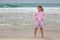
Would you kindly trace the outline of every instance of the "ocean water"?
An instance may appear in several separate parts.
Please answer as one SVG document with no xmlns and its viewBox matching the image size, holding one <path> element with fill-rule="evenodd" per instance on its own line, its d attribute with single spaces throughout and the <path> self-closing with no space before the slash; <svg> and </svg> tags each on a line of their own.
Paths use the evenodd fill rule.
<svg viewBox="0 0 60 40">
<path fill-rule="evenodd" d="M 5 3 L 0 3 L 0 7 L 5 8 L 6 7 L 10 8 L 9 7 L 15 8 L 13 7 L 35 7 L 39 5 L 41 5 L 45 7 L 60 7 L 60 3 L 7 3 L 3 4 Z"/>
<path fill-rule="evenodd" d="M 33 19 L 34 21 L 33 16 L 33 15 L 37 10 L 37 8 L 35 8 L 39 5 L 42 5 L 44 9 L 44 13 L 45 12 L 47 16 L 47 20 L 45 22 L 47 25 L 49 21 L 51 25 L 53 22 L 54 26 L 56 22 L 57 23 L 59 24 L 60 20 L 59 22 L 60 18 L 59 20 L 60 12 L 60 3 L 40 3 L 42 4 L 38 3 L 21 3 L 17 4 L 19 3 L 12 4 L 14 3 L 9 4 L 5 3 L 6 4 L 0 4 L 0 26 L 11 25 L 33 25 L 34 24 Z M 27 21 L 27 19 L 28 19 L 28 20 Z"/>
</svg>

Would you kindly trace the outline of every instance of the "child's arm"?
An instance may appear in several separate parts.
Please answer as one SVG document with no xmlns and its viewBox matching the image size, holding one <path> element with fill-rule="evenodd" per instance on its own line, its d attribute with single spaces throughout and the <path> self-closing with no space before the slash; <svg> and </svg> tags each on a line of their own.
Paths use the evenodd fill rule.
<svg viewBox="0 0 60 40">
<path fill-rule="evenodd" d="M 37 19 L 37 14 L 36 12 L 33 16 L 33 18 L 37 20 L 38 18 Z"/>
<path fill-rule="evenodd" d="M 46 17 L 46 14 L 44 12 L 43 15 L 42 19 L 43 21 Z"/>
</svg>

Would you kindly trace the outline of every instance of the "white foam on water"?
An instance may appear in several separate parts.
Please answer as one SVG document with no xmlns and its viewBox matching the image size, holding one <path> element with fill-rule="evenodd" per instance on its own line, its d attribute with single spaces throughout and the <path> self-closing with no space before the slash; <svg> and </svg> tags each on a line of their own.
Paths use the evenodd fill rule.
<svg viewBox="0 0 60 40">
<path fill-rule="evenodd" d="M 48 7 L 44 8 L 44 11 L 47 13 L 53 14 L 58 13 L 60 14 L 60 7 Z"/>
<path fill-rule="evenodd" d="M 12 24 L 0 24 L 0 26 L 3 26 L 10 25 Z"/>
<path fill-rule="evenodd" d="M 6 20 L 6 21 L 8 20 L 10 21 L 13 20 L 13 19 L 17 21 L 16 19 L 19 19 L 20 20 L 21 19 L 22 20 L 22 18 L 27 18 L 27 16 L 23 17 L 22 16 L 17 16 L 15 13 L 20 13 L 21 11 L 22 13 L 32 13 L 37 11 L 37 8 L 36 7 L 26 7 L 24 8 L 22 7 L 22 8 L 0 8 L 0 14 L 2 14 L 2 17 L 0 18 L 0 21 L 2 21 L 3 22 L 3 20 Z M 60 7 L 44 7 L 44 10 L 47 14 L 54 14 L 57 13 L 57 14 L 60 14 Z M 10 25 L 10 24 L 4 24 L 4 23 L 3 24 L 0 24 L 0 26 Z M 7 15 L 5 16 L 5 15 L 3 15 L 4 13 L 7 13 Z M 20 24 L 20 25 L 28 25 L 28 24 Z M 9 16 L 7 16 L 9 12 L 10 15 Z M 10 14 L 11 11 L 13 14 Z M 3 13 L 3 14 L 2 13 Z M 29 15 L 30 15 L 30 14 Z M 11 15 L 12 15 L 12 16 Z M 14 16 L 13 16 L 14 15 Z M 9 20 L 10 19 L 10 20 Z M 14 21 L 15 22 L 15 21 Z M 30 25 L 31 25 L 31 24 Z"/>
<path fill-rule="evenodd" d="M 20 7 L 22 8 L 0 8 L 0 13 L 4 13 L 13 12 L 18 12 L 29 13 L 37 11 L 37 8 L 35 7 L 24 7 L 26 8 Z M 53 14 L 56 13 L 60 13 L 60 7 L 44 7 L 44 11 L 47 13 Z"/>
</svg>

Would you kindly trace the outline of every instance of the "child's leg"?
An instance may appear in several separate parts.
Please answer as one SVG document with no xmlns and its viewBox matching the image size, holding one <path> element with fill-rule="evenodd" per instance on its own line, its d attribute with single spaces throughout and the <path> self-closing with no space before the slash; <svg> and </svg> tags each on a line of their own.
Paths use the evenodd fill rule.
<svg viewBox="0 0 60 40">
<path fill-rule="evenodd" d="M 44 32 L 43 28 L 40 28 L 41 33 L 42 37 L 43 39 L 44 37 Z"/>
<path fill-rule="evenodd" d="M 39 28 L 35 28 L 34 31 L 34 38 L 36 38 L 37 29 Z"/>
</svg>

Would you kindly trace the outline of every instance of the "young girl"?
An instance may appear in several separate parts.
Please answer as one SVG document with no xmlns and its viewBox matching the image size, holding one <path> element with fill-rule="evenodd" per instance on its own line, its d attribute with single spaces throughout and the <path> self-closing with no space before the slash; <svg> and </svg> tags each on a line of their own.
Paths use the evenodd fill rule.
<svg viewBox="0 0 60 40">
<path fill-rule="evenodd" d="M 43 27 L 44 29 L 44 23 L 43 22 L 45 18 L 45 14 L 43 10 L 42 6 L 39 6 L 37 7 L 38 11 L 34 14 L 35 24 L 34 35 L 35 39 L 36 37 L 36 33 L 38 28 L 40 28 L 41 34 L 43 39 L 44 37 L 44 32 Z"/>
</svg>

